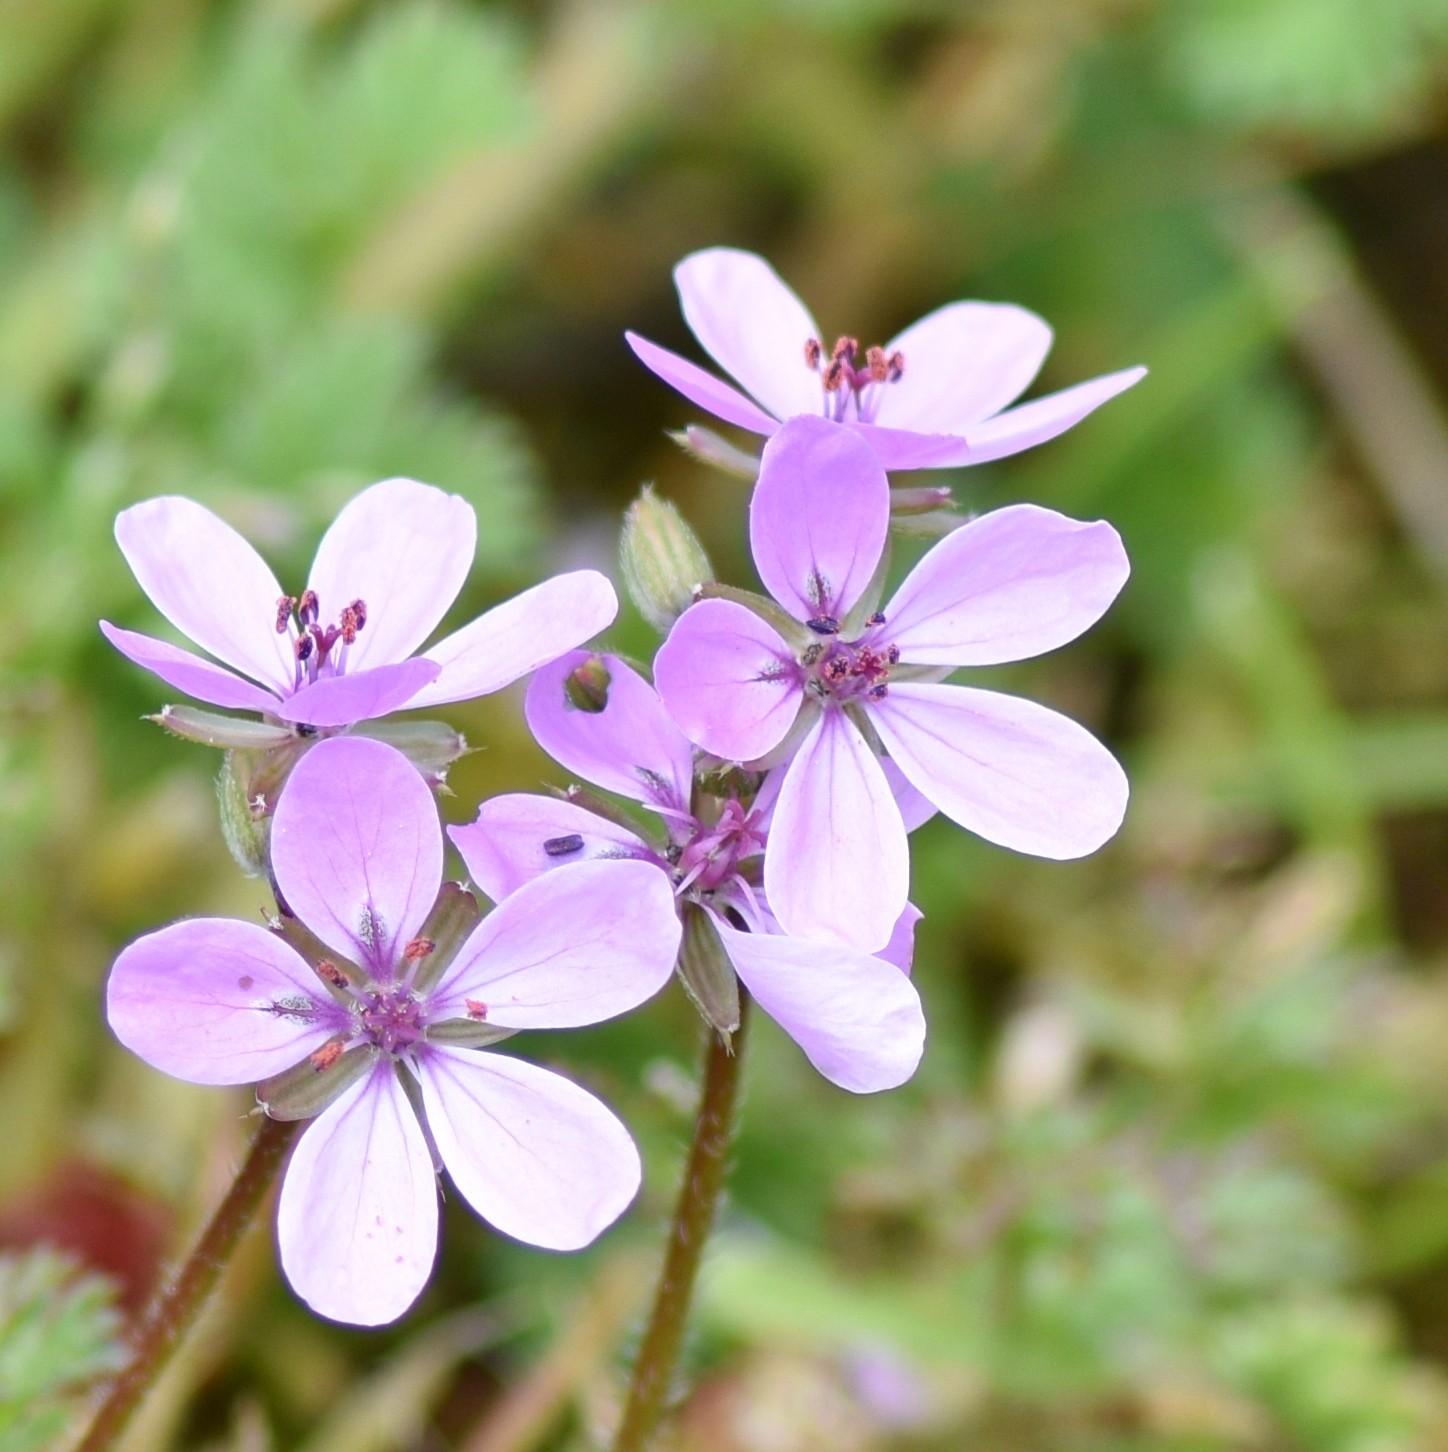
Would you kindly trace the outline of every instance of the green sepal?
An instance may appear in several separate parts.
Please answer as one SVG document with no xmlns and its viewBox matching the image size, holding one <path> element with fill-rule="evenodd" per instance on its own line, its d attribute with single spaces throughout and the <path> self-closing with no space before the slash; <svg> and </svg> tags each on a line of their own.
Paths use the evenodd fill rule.
<svg viewBox="0 0 1448 1452">
<path fill-rule="evenodd" d="M 918 513 L 892 514 L 890 527 L 899 534 L 937 539 L 946 536 L 970 521 L 968 516 L 945 510 L 930 510 Z"/>
<path fill-rule="evenodd" d="M 758 477 L 760 466 L 759 457 L 735 446 L 710 429 L 696 425 L 691 425 L 682 430 L 669 433 L 669 437 L 681 448 L 693 457 L 733 475 L 754 481 Z"/>
<path fill-rule="evenodd" d="M 427 1026 L 425 1033 L 428 1041 L 455 1047 L 481 1048 L 500 1042 L 514 1035 L 518 1030 L 490 1025 L 485 1022 L 462 1018 L 444 1020 Z"/>
<path fill-rule="evenodd" d="M 740 1016 L 739 990 L 735 971 L 709 913 L 695 904 L 691 904 L 685 909 L 683 938 L 677 966 L 677 973 L 689 997 L 709 1025 L 727 1038 L 739 1028 Z"/>
<path fill-rule="evenodd" d="M 318 970 L 320 964 L 325 962 L 342 975 L 353 989 L 363 989 L 370 980 L 366 972 L 354 962 L 336 953 L 313 933 L 297 918 L 289 914 L 279 914 L 269 922 L 269 928 L 300 955 L 316 973 L 318 980 L 338 1002 L 350 1007 L 356 1000 L 348 988 L 334 982 L 331 976 Z"/>
<path fill-rule="evenodd" d="M 432 942 L 434 948 L 427 956 L 419 960 L 411 981 L 411 986 L 415 992 L 425 993 L 437 984 L 481 919 L 481 911 L 475 895 L 460 882 L 444 882 L 432 909 L 417 936 Z"/>
<path fill-rule="evenodd" d="M 549 786 L 545 789 L 555 797 L 578 806 L 636 836 L 660 853 L 666 849 L 667 841 L 663 835 L 630 816 L 627 811 L 587 788 L 577 784 L 564 788 Z"/>
<path fill-rule="evenodd" d="M 344 1091 L 366 1074 L 381 1052 L 374 1044 L 363 1044 L 342 1052 L 329 1064 L 319 1066 L 316 1055 L 309 1056 L 293 1067 L 258 1084 L 255 1091 L 258 1103 L 270 1118 L 291 1121 L 311 1118 L 320 1113 Z M 329 1044 L 341 1044 L 339 1039 L 329 1040 Z"/>
<path fill-rule="evenodd" d="M 186 706 L 166 705 L 159 713 L 146 717 L 181 738 L 202 744 L 227 750 L 244 749 L 263 752 L 287 745 L 297 736 L 294 728 L 277 722 L 227 716 Z"/>
<path fill-rule="evenodd" d="M 223 837 L 234 859 L 245 874 L 254 877 L 269 875 L 269 818 L 265 811 L 254 811 L 250 785 L 255 765 L 254 753 L 229 749 L 224 757 L 217 783 L 218 804 Z"/>
<path fill-rule="evenodd" d="M 947 486 L 926 486 L 922 487 L 892 487 L 890 491 L 890 507 L 892 520 L 902 516 L 915 515 L 936 511 L 947 511 L 953 508 L 954 502 L 951 489 Z"/>
<path fill-rule="evenodd" d="M 620 566 L 627 592 L 645 619 L 662 634 L 666 634 L 679 616 L 689 607 L 704 584 L 713 578 L 713 569 L 700 541 L 674 505 L 658 496 L 648 484 L 626 512 L 620 538 Z"/>
<path fill-rule="evenodd" d="M 463 735 L 442 721 L 424 720 L 372 721 L 356 726 L 351 734 L 381 741 L 392 746 L 407 758 L 433 786 L 445 785 L 448 769 L 456 761 L 476 749 L 469 746 Z"/>
</svg>

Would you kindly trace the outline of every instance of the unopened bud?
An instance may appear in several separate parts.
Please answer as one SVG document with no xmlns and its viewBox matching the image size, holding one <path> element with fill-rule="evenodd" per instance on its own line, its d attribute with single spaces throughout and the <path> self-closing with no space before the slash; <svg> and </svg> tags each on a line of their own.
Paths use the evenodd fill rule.
<svg viewBox="0 0 1448 1452">
<path fill-rule="evenodd" d="M 740 1008 L 738 985 L 734 969 L 712 920 L 707 912 L 692 904 L 686 911 L 682 944 L 677 967 L 678 974 L 690 998 L 712 1028 L 727 1036 L 739 1028 Z"/>
<path fill-rule="evenodd" d="M 642 616 L 663 634 L 693 602 L 698 588 L 712 579 L 712 568 L 702 545 L 677 509 L 647 486 L 625 515 L 620 546 L 620 563 L 626 587 Z"/>
<path fill-rule="evenodd" d="M 577 709 L 589 714 L 601 714 L 607 707 L 611 679 L 607 667 L 601 658 L 595 655 L 590 657 L 567 675 L 564 680 L 565 706 L 570 709 Z"/>
</svg>

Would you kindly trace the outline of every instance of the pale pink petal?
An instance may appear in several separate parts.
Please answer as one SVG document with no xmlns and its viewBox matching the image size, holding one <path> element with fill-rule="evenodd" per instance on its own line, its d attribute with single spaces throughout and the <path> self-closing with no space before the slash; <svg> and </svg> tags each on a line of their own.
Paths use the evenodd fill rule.
<svg viewBox="0 0 1448 1452">
<path fill-rule="evenodd" d="M 824 401 L 819 375 L 805 363 L 806 342 L 819 336 L 817 326 L 800 300 L 761 257 L 745 251 L 717 246 L 690 255 L 677 265 L 674 275 L 686 321 L 705 350 L 770 413 L 783 420 L 800 413 L 819 414 Z"/>
<path fill-rule="evenodd" d="M 755 759 L 776 746 L 788 732 L 804 699 L 800 670 L 788 646 L 771 626 L 743 605 L 711 598 L 691 606 L 678 620 L 654 660 L 655 684 L 667 710 L 687 738 L 722 758 L 743 761 Z"/>
<path fill-rule="evenodd" d="M 953 435 L 929 434 L 863 423 L 853 422 L 847 425 L 868 442 L 883 468 L 890 472 L 952 467 L 974 461 L 967 457 L 969 448 L 964 439 Z"/>
<path fill-rule="evenodd" d="M 409 702 L 409 710 L 489 695 L 586 641 L 610 625 L 617 614 L 617 597 L 610 582 L 597 571 L 581 570 L 555 576 L 484 613 L 469 624 L 431 647 L 424 657 L 442 667 L 441 675 Z"/>
<path fill-rule="evenodd" d="M 427 1141 L 389 1058 L 382 1058 L 370 1074 L 339 1096 L 302 1134 L 287 1168 L 278 1204 L 277 1231 L 282 1267 L 293 1289 L 312 1310 L 334 1321 L 367 1326 L 387 1324 L 401 1316 L 426 1286 L 436 1253 L 438 1216 L 436 1178 Z"/>
<path fill-rule="evenodd" d="M 432 794 L 415 768 L 393 747 L 358 736 L 341 736 L 320 742 L 302 757 L 289 777 L 273 817 L 270 848 L 273 872 L 282 895 L 294 914 L 332 949 L 385 977 L 392 973 L 403 945 L 416 936 L 433 905 L 441 883 L 444 844 Z"/>
<path fill-rule="evenodd" d="M 1138 382 L 1146 373 L 1145 368 L 1135 367 L 1093 379 L 1013 408 L 968 429 L 965 436 L 963 456 L 951 461 L 960 465 L 985 463 L 1017 453 L 1045 442 L 1068 430 L 1104 403 Z"/>
<path fill-rule="evenodd" d="M 790 936 L 841 944 L 871 953 L 884 948 L 907 901 L 909 874 L 908 844 L 902 820 L 877 757 L 848 718 L 839 709 L 826 709 L 789 765 L 774 814 L 765 861 L 764 883 L 774 914 Z"/>
<path fill-rule="evenodd" d="M 204 918 L 178 922 L 134 941 L 118 956 L 107 983 L 107 1017 L 113 1031 L 126 1047 L 159 1070 L 192 1083 L 222 1085 L 258 1082 L 297 1064 L 346 1024 L 344 1014 L 302 958 L 277 937 L 254 923 Z"/>
<path fill-rule="evenodd" d="M 554 798 L 530 794 L 506 794 L 483 801 L 476 822 L 446 829 L 461 854 L 473 881 L 487 897 L 497 904 L 527 883 L 553 869 L 599 859 L 610 860 L 648 856 L 648 849 L 639 837 L 577 805 Z"/>
<path fill-rule="evenodd" d="M 778 422 L 737 390 L 681 356 L 631 332 L 625 332 L 625 338 L 635 355 L 656 375 L 689 400 L 725 422 L 759 434 L 771 434 L 778 426 Z"/>
<path fill-rule="evenodd" d="M 619 657 L 576 650 L 540 668 L 530 682 L 524 703 L 528 727 L 545 752 L 580 779 L 641 802 L 687 809 L 692 787 L 693 753 L 689 742 L 674 723 L 653 687 Z M 591 660 L 599 663 L 609 678 L 603 710 L 589 711 L 575 705 L 566 688 L 568 675 Z"/>
<path fill-rule="evenodd" d="M 890 522 L 890 492 L 886 474 L 867 443 L 847 428 L 817 417 L 798 417 L 785 424 L 763 448 L 759 478 L 750 503 L 751 550 L 761 579 L 774 598 L 798 619 L 841 618 L 864 592 L 881 559 Z"/>
<path fill-rule="evenodd" d="M 418 1067 L 428 1121 L 448 1173 L 465 1200 L 493 1227 L 518 1241 L 554 1250 L 575 1250 L 591 1242 L 625 1210 L 638 1191 L 642 1167 L 633 1141 L 620 1121 L 595 1097 L 557 1074 L 505 1055 L 431 1046 Z"/>
<path fill-rule="evenodd" d="M 595 1023 L 630 1010 L 657 993 L 670 979 L 682 932 L 668 875 L 661 867 L 643 861 L 591 861 L 533 879 L 502 900 L 469 937 L 435 989 L 429 1004 L 438 1017 L 471 1016 L 507 1029 L 564 1028 Z"/>
<path fill-rule="evenodd" d="M 110 643 L 125 656 L 173 687 L 196 699 L 227 708 L 274 713 L 278 707 L 277 698 L 267 691 L 181 648 L 145 635 L 122 629 L 102 620 L 99 627 Z"/>
<path fill-rule="evenodd" d="M 818 1071 L 836 1085 L 858 1094 L 894 1088 L 912 1076 L 924 1051 L 925 1022 L 919 996 L 909 979 L 893 963 L 831 943 L 811 942 L 800 938 L 740 932 L 715 915 L 714 920 L 724 946 L 741 980 L 761 1007 L 798 1043 Z"/>
<path fill-rule="evenodd" d="M 958 301 L 944 306 L 915 322 L 886 345 L 886 353 L 903 355 L 903 374 L 896 382 L 875 386 L 878 398 L 873 421 L 884 426 L 933 434 L 958 434 L 1007 406 L 1023 392 L 1037 374 L 1052 344 L 1052 330 L 1040 317 L 1016 305 Z"/>
<path fill-rule="evenodd" d="M 1118 533 L 1105 521 L 1081 522 L 1029 503 L 999 509 L 969 522 L 939 541 L 915 566 L 887 606 L 880 639 L 897 645 L 906 663 L 972 666 L 1021 660 L 1050 651 L 1079 636 L 1103 615 L 1129 576 L 1129 564 Z"/>
<path fill-rule="evenodd" d="M 891 793 L 900 812 L 906 832 L 911 833 L 935 816 L 938 810 L 935 805 L 914 788 L 892 760 L 887 757 L 882 759 L 880 763 Z"/>
<path fill-rule="evenodd" d="M 139 584 L 167 620 L 218 660 L 278 691 L 290 690 L 295 669 L 290 634 L 275 631 L 281 589 L 271 570 L 242 536 L 205 507 L 185 497 L 167 496 L 142 502 L 119 513 L 114 535 Z"/>
<path fill-rule="evenodd" d="M 439 677 L 440 667 L 426 658 L 416 658 L 340 676 L 323 677 L 308 685 L 273 709 L 273 714 L 284 720 L 321 727 L 345 726 L 379 717 L 415 704 L 415 697 Z"/>
<path fill-rule="evenodd" d="M 322 538 L 309 579 L 309 586 L 318 596 L 322 625 L 335 623 L 341 610 L 358 598 L 366 603 L 366 623 L 349 649 L 348 671 L 405 660 L 434 630 L 465 581 L 472 563 L 476 538 L 476 520 L 472 506 L 460 497 L 408 478 L 391 478 L 368 487 L 346 504 Z"/>
<path fill-rule="evenodd" d="M 896 923 L 889 942 L 875 956 L 887 962 L 907 975 L 911 973 L 913 965 L 915 928 L 924 916 L 915 905 L 908 902 Z"/>
<path fill-rule="evenodd" d="M 1067 860 L 1093 852 L 1117 831 L 1127 806 L 1128 783 L 1117 761 L 1088 731 L 1061 715 L 1035 703 L 1004 694 L 951 685 L 890 684 L 888 697 L 872 706 L 872 716 L 883 743 L 906 777 L 952 820 L 996 844 L 1041 857 Z"/>
</svg>

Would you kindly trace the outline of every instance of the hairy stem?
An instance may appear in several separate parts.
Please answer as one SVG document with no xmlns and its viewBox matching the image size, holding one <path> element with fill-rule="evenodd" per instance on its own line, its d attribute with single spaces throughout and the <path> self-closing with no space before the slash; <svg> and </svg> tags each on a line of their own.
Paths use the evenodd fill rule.
<svg viewBox="0 0 1448 1452">
<path fill-rule="evenodd" d="M 632 1375 L 626 1404 L 613 1452 L 645 1452 L 662 1417 L 681 1348 L 696 1279 L 727 1171 L 727 1157 L 733 1132 L 742 1054 L 750 1004 L 741 984 L 739 1024 L 730 1042 L 716 1032 L 710 1034 L 701 1099 L 684 1179 L 673 1220 L 660 1281 Z"/>
<path fill-rule="evenodd" d="M 143 1399 L 198 1316 L 256 1214 L 301 1123 L 263 1118 L 238 1174 L 178 1273 L 161 1287 L 131 1333 L 133 1357 L 114 1380 L 89 1429 L 74 1452 L 103 1452 L 115 1445 Z"/>
</svg>

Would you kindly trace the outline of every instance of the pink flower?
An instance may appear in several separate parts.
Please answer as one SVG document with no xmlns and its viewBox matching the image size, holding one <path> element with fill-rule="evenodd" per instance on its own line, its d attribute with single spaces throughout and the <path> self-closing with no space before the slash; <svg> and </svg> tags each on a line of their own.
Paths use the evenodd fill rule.
<svg viewBox="0 0 1448 1452">
<path fill-rule="evenodd" d="M 102 622 L 101 629 L 117 649 L 173 687 L 206 702 L 321 728 L 338 728 L 398 710 L 434 706 L 493 692 L 607 627 L 616 614 L 617 600 L 607 579 L 591 570 L 557 576 L 496 607 L 413 658 L 457 595 L 472 563 L 476 534 L 475 513 L 464 499 L 408 479 L 391 479 L 366 488 L 343 509 L 322 539 L 305 591 L 286 595 L 267 565 L 235 530 L 195 501 L 175 495 L 149 500 L 121 512 L 115 524 L 116 539 L 142 588 L 167 620 L 213 656 L 219 665 L 165 642 Z"/>
<path fill-rule="evenodd" d="M 860 1094 L 895 1087 L 913 1075 L 923 1051 L 925 1024 L 918 994 L 907 977 L 917 909 L 903 904 L 889 944 L 877 957 L 791 936 L 779 926 L 757 884 L 761 854 L 766 862 L 774 793 L 769 781 L 748 806 L 719 783 L 695 785 L 692 747 L 670 719 L 654 689 L 618 657 L 576 652 L 540 670 L 528 687 L 526 710 L 531 731 L 549 754 L 588 782 L 642 804 L 659 822 L 656 831 L 597 814 L 578 802 L 524 794 L 499 796 L 484 803 L 474 824 L 448 829 L 478 886 L 493 900 L 504 901 L 560 866 L 559 878 L 601 859 L 647 862 L 661 883 L 671 884 L 681 914 L 698 909 L 707 915 L 734 970 L 764 1011 L 780 1024 L 827 1079 Z M 568 679 L 581 666 L 606 671 L 606 703 L 598 710 L 578 709 L 568 693 Z M 912 814 L 922 804 L 902 785 Z"/>
<path fill-rule="evenodd" d="M 881 748 L 908 783 L 952 820 L 994 843 L 1047 858 L 1068 859 L 1092 852 L 1115 832 L 1124 815 L 1128 784 L 1116 761 L 1087 731 L 1059 714 L 1014 696 L 939 682 L 956 666 L 981 666 L 1031 658 L 1074 639 L 1102 615 L 1128 578 L 1128 563 L 1117 533 L 1105 522 L 1081 523 L 1030 504 L 1004 508 L 975 519 L 935 544 L 880 612 L 873 612 L 865 594 L 882 556 L 889 522 L 889 486 L 881 464 L 861 439 L 822 420 L 798 417 L 766 444 L 750 520 L 753 555 L 762 580 L 784 612 L 776 618 L 789 637 L 743 603 L 704 599 L 681 616 L 654 662 L 658 691 L 673 718 L 693 742 L 726 760 L 751 761 L 796 745 L 780 790 L 763 882 L 776 915 L 789 933 L 874 951 L 887 941 L 907 896 L 908 862 L 905 827 L 877 751 Z"/>
<path fill-rule="evenodd" d="M 341 736 L 321 743 L 301 760 L 275 813 L 272 858 L 279 895 L 318 941 L 306 957 L 276 933 L 242 921 L 205 918 L 180 922 L 138 940 L 121 953 L 108 980 L 108 1020 L 122 1042 L 153 1066 L 189 1082 L 224 1085 L 267 1080 L 286 1071 L 324 1105 L 293 1151 L 279 1200 L 278 1235 L 283 1270 L 299 1295 L 321 1315 L 354 1324 L 382 1324 L 401 1315 L 425 1286 L 435 1254 L 438 1213 L 432 1145 L 461 1195 L 496 1229 L 528 1244 L 570 1250 L 590 1242 L 628 1206 L 641 1179 L 638 1155 L 623 1125 L 598 1100 L 563 1078 L 522 1060 L 476 1047 L 522 1029 L 575 1027 L 613 1017 L 640 1004 L 665 985 L 681 935 L 667 883 L 645 863 L 601 862 L 529 885 L 488 915 L 452 952 L 424 935 L 441 880 L 444 844 L 429 789 L 401 755 L 378 741 Z"/>
<path fill-rule="evenodd" d="M 861 433 L 887 471 L 981 464 L 1016 453 L 1056 437 L 1145 375 L 1140 367 L 1109 374 L 1013 408 L 1007 408 L 1034 379 L 1051 345 L 1051 329 L 1038 316 L 1014 305 L 973 302 L 948 303 L 913 324 L 882 347 L 863 348 L 846 336 L 830 347 L 802 302 L 763 259 L 749 252 L 719 246 L 689 255 L 674 273 L 686 321 L 703 347 L 753 400 L 687 360 L 631 332 L 626 340 L 642 362 L 678 392 L 726 422 L 768 436 L 784 421 L 803 415 L 828 418 Z"/>
</svg>

